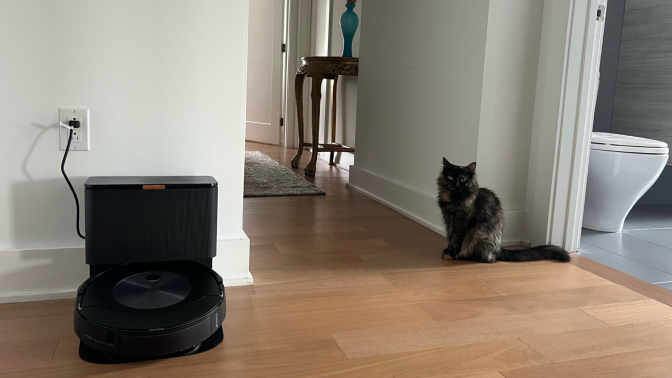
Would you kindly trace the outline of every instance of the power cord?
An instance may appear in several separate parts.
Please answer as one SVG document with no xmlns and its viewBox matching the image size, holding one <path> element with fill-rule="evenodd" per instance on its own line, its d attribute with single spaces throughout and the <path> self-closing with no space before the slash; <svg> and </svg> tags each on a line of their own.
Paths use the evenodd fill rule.
<svg viewBox="0 0 672 378">
<path fill-rule="evenodd" d="M 76 225 L 77 233 L 81 239 L 85 239 L 80 230 L 80 207 L 78 197 L 65 171 L 65 165 L 70 148 L 73 137 L 74 128 L 80 128 L 80 122 L 76 120 L 71 120 L 73 121 L 69 121 L 68 125 L 61 123 L 61 126 L 68 128 L 69 130 L 68 142 L 66 148 L 61 165 L 61 171 L 74 197 L 76 205 Z"/>
</svg>

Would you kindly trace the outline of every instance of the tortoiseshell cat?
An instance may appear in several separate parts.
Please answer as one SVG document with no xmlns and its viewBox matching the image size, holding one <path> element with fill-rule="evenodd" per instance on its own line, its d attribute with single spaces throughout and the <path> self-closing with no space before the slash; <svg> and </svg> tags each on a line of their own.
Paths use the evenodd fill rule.
<svg viewBox="0 0 672 378">
<path fill-rule="evenodd" d="M 545 245 L 522 250 L 507 250 L 501 248 L 501 240 L 505 222 L 501 203 L 495 193 L 485 188 L 479 188 L 475 173 L 476 166 L 475 162 L 463 167 L 451 164 L 447 159 L 443 158 L 443 169 L 437 180 L 438 188 L 438 203 L 443 215 L 446 231 L 448 246 L 443 252 L 443 259 L 452 258 L 462 260 L 470 260 L 491 263 L 498 261 L 529 261 L 549 259 L 553 259 L 567 263 L 571 258 L 568 252 L 559 247 L 551 245 Z"/>
</svg>

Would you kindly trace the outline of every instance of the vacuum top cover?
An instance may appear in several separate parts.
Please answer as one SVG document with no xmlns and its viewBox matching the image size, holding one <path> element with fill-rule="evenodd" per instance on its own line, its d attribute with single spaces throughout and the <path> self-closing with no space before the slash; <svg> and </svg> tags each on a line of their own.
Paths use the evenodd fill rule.
<svg viewBox="0 0 672 378">
<path fill-rule="evenodd" d="M 208 187 L 217 186 L 218 182 L 211 176 L 102 176 L 98 177 L 90 177 L 85 183 L 85 187 L 94 189 L 101 187 L 138 187 L 150 185 L 160 185 L 182 187 L 186 186 L 195 187 Z"/>
<path fill-rule="evenodd" d="M 84 283 L 78 291 L 77 307 L 81 315 L 91 322 L 112 329 L 144 331 L 154 329 L 169 329 L 182 326 L 198 320 L 218 307 L 223 299 L 223 286 L 221 277 L 209 268 L 199 263 L 188 261 L 174 261 L 170 262 L 139 263 L 122 265 L 110 269 Z"/>
<path fill-rule="evenodd" d="M 102 265 L 157 261 L 212 259 L 216 254 L 218 197 L 218 184 L 214 178 L 208 176 L 138 177 L 90 177 L 85 184 L 86 263 L 90 265 Z"/>
</svg>

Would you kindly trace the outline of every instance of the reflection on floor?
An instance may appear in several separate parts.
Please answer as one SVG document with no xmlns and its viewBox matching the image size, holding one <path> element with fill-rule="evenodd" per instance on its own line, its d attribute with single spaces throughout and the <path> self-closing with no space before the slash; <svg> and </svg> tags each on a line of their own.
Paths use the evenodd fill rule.
<svg viewBox="0 0 672 378">
<path fill-rule="evenodd" d="M 650 205 L 641 205 L 634 208 L 626 220 L 622 233 L 605 233 L 584 229 L 582 233 L 581 244 L 579 254 L 608 266 L 672 291 L 672 206 Z"/>
</svg>

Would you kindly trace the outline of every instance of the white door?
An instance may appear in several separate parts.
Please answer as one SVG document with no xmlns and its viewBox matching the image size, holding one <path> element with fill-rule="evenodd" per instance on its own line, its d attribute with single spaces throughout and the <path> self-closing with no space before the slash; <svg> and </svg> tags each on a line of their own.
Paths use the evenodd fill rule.
<svg viewBox="0 0 672 378">
<path fill-rule="evenodd" d="M 283 10 L 283 0 L 249 0 L 247 92 L 246 127 L 246 140 L 275 144 L 280 144 L 280 136 L 284 131 L 280 124 L 281 114 L 282 88 L 282 72 Z"/>
</svg>

